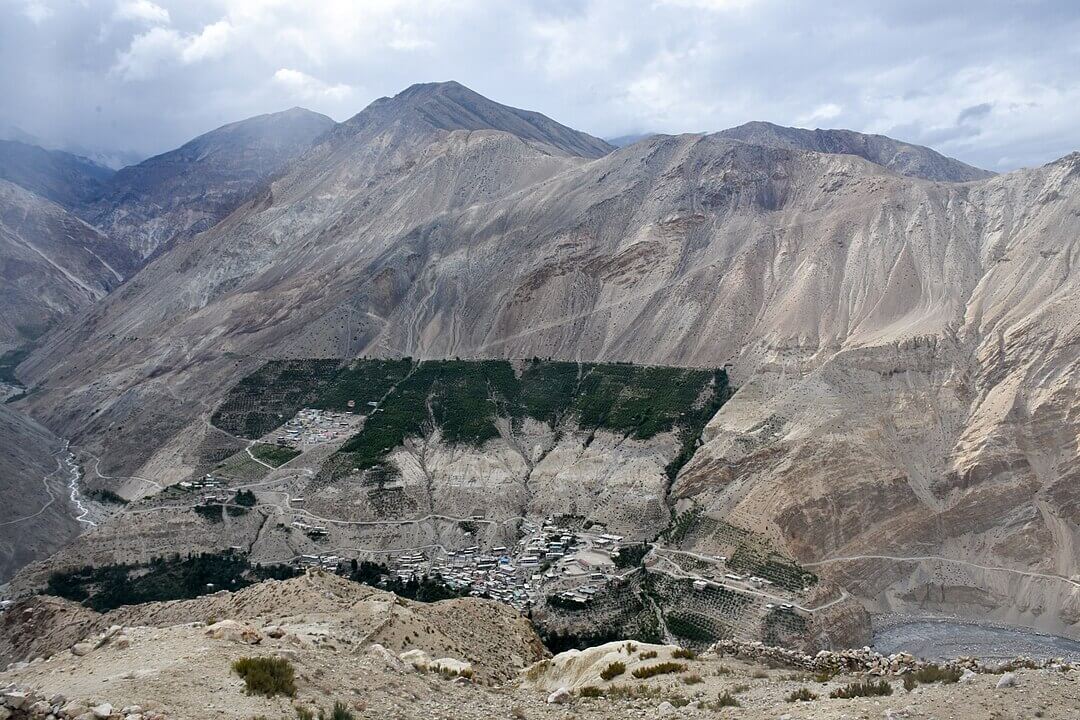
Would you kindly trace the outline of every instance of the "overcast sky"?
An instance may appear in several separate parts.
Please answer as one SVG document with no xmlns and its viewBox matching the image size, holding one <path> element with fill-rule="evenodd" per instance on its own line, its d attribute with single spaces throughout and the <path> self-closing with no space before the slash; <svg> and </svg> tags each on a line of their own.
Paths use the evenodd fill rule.
<svg viewBox="0 0 1080 720">
<path fill-rule="evenodd" d="M 755 119 L 806 127 L 843 127 L 925 144 L 976 165 L 997 171 L 1044 163 L 1080 148 L 1080 2 L 921 0 L 884 1 L 664 0 L 637 3 L 600 0 L 492 1 L 380 0 L 370 2 L 327 0 L 0 0 L 0 128 L 12 125 L 52 143 L 113 152 L 159 153 L 226 122 L 299 104 L 343 121 L 377 97 L 394 94 L 412 83 L 454 79 L 495 100 L 544 113 L 565 124 L 604 137 L 648 131 L 683 132 L 714 131 Z"/>
</svg>

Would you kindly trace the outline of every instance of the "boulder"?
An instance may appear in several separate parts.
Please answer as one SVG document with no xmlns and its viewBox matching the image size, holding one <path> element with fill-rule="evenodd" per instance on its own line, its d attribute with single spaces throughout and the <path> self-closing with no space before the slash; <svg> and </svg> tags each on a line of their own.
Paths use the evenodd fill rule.
<svg viewBox="0 0 1080 720">
<path fill-rule="evenodd" d="M 109 703 L 106 702 L 91 708 L 90 713 L 99 720 L 105 720 L 113 714 L 113 706 Z"/>
<path fill-rule="evenodd" d="M 279 639 L 284 637 L 287 633 L 285 629 L 278 625 L 270 625 L 263 628 L 262 631 L 269 637 L 273 639 Z"/>
<path fill-rule="evenodd" d="M 657 711 L 659 717 L 668 717 L 676 714 L 676 709 L 669 701 L 664 701 L 658 706 Z"/>
<path fill-rule="evenodd" d="M 50 704 L 43 700 L 38 700 L 25 709 L 31 718 L 43 718 L 50 714 L 52 709 Z"/>
<path fill-rule="evenodd" d="M 551 693 L 547 698 L 547 703 L 552 704 L 566 704 L 572 701 L 573 697 L 570 691 L 565 687 L 561 687 Z"/>
<path fill-rule="evenodd" d="M 965 669 L 962 674 L 958 681 L 959 683 L 966 684 L 970 683 L 978 677 L 977 673 L 976 673 L 969 669 Z"/>
<path fill-rule="evenodd" d="M 85 704 L 76 701 L 72 701 L 65 704 L 61 707 L 60 714 L 68 718 L 76 718 L 89 712 Z"/>
<path fill-rule="evenodd" d="M 1017 682 L 1015 674 L 1011 672 L 1006 672 L 998 681 L 995 688 L 999 689 L 1010 688 L 1016 686 Z"/>
<path fill-rule="evenodd" d="M 402 653 L 398 656 L 400 661 L 418 670 L 427 670 L 430 664 L 430 660 L 427 654 L 422 650 L 418 649 L 414 649 Z"/>
<path fill-rule="evenodd" d="M 234 620 L 223 620 L 207 627 L 205 634 L 214 639 L 220 639 L 254 645 L 260 643 L 263 636 L 253 627 Z"/>
<path fill-rule="evenodd" d="M 386 669 L 399 673 L 403 672 L 407 669 L 405 663 L 379 643 L 374 643 L 365 650 L 365 655 L 375 663 L 382 666 Z"/>
<path fill-rule="evenodd" d="M 95 645 L 89 642 L 79 642 L 72 646 L 71 650 L 73 654 L 80 657 L 88 654 L 95 649 Z"/>
<path fill-rule="evenodd" d="M 28 698 L 28 693 L 18 690 L 11 690 L 5 692 L 3 695 L 3 705 L 12 709 L 21 709 L 27 704 Z"/>
<path fill-rule="evenodd" d="M 472 675 L 473 670 L 470 663 L 451 658 L 441 658 L 433 661 L 429 664 L 429 669 L 441 672 L 448 675 L 463 676 L 468 676 Z"/>
</svg>

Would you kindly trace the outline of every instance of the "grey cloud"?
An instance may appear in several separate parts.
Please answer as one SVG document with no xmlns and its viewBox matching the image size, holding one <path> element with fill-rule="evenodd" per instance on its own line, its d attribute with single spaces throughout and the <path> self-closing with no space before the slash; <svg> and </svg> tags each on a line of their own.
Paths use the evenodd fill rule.
<svg viewBox="0 0 1080 720">
<path fill-rule="evenodd" d="M 977 120 L 986 116 L 993 110 L 993 103 L 982 103 L 977 105 L 971 106 L 963 109 L 958 116 L 956 121 L 959 126 L 969 121 Z"/>
<path fill-rule="evenodd" d="M 375 3 L 329 0 L 313 3 L 252 3 L 239 0 L 155 0 L 162 12 L 139 11 L 154 22 L 116 21 L 118 3 L 41 0 L 52 11 L 31 20 L 18 0 L 0 0 L 0 64 L 18 71 L 0 74 L 0 121 L 54 142 L 111 152 L 161 153 L 223 123 L 300 104 L 343 121 L 378 96 L 392 94 L 415 82 L 455 79 L 496 100 L 538 111 L 602 137 L 642 131 L 675 132 L 716 130 L 757 119 L 792 125 L 799 121 L 871 132 L 897 132 L 901 139 L 928 143 L 967 162 L 997 170 L 1046 162 L 1080 147 L 1080 6 L 1073 2 L 896 0 L 817 3 L 777 0 L 718 3 L 658 0 L 633 5 L 613 0 L 506 3 L 466 0 L 445 5 L 422 0 Z M 822 106 L 840 108 L 826 120 L 811 119 Z"/>
</svg>

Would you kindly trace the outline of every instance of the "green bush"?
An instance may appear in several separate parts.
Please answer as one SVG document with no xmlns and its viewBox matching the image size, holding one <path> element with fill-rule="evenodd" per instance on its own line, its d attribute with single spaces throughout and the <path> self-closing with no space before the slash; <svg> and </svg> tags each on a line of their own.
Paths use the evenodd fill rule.
<svg viewBox="0 0 1080 720">
<path fill-rule="evenodd" d="M 693 673 L 683 677 L 684 684 L 690 685 L 699 684 L 704 682 L 703 678 L 699 674 Z"/>
<path fill-rule="evenodd" d="M 628 545 L 620 548 L 618 556 L 612 560 L 617 568 L 627 568 L 640 565 L 643 559 L 648 553 L 650 549 L 646 543 Z"/>
<path fill-rule="evenodd" d="M 604 681 L 609 681 L 625 672 L 626 668 L 625 664 L 619 660 L 611 663 L 601 671 L 600 676 Z"/>
<path fill-rule="evenodd" d="M 653 665 L 640 667 L 631 672 L 633 676 L 638 679 L 645 679 L 659 675 L 680 673 L 686 671 L 686 665 L 681 663 L 671 662 L 664 662 Z"/>
<path fill-rule="evenodd" d="M 790 703 L 799 702 L 807 702 L 815 700 L 819 697 L 807 688 L 804 687 L 790 693 L 785 700 Z"/>
<path fill-rule="evenodd" d="M 587 686 L 579 689 L 578 691 L 578 695 L 583 698 L 598 698 L 603 696 L 603 692 L 600 688 L 593 686 Z"/>
<path fill-rule="evenodd" d="M 294 669 L 289 661 L 283 658 L 259 657 L 245 657 L 233 662 L 232 669 L 244 680 L 248 694 L 258 694 L 270 697 L 280 694 L 294 696 L 296 692 Z"/>
<path fill-rule="evenodd" d="M 656 658 L 658 655 L 657 651 L 650 650 L 648 651 L 643 651 L 638 657 L 643 660 L 649 659 Z"/>
<path fill-rule="evenodd" d="M 917 682 L 927 684 L 936 682 L 940 682 L 944 684 L 950 684 L 958 682 L 961 676 L 961 670 L 954 668 L 943 668 L 935 664 L 931 664 L 920 668 L 914 672 L 913 677 Z"/>
<path fill-rule="evenodd" d="M 320 720 L 354 720 L 354 716 L 347 708 L 345 704 L 339 701 L 335 701 L 331 712 L 328 717 L 324 712 L 325 711 L 320 710 L 319 717 Z"/>
<path fill-rule="evenodd" d="M 848 699 L 858 697 L 887 696 L 893 694 L 892 686 L 884 679 L 876 681 L 871 680 L 855 682 L 834 690 L 830 694 L 830 698 Z"/>
<path fill-rule="evenodd" d="M 741 703 L 732 695 L 730 691 L 725 691 L 719 695 L 717 700 L 709 704 L 709 708 L 713 710 L 719 710 L 726 707 L 741 707 Z"/>
<path fill-rule="evenodd" d="M 105 489 L 92 489 L 84 492 L 84 496 L 99 502 L 113 504 L 126 505 L 129 501 L 111 490 Z"/>
<path fill-rule="evenodd" d="M 676 659 L 687 659 L 692 660 L 696 658 L 696 653 L 690 649 L 680 647 L 672 652 L 672 657 Z"/>
<path fill-rule="evenodd" d="M 240 490 L 234 495 L 233 502 L 236 504 L 245 507 L 254 507 L 257 503 L 257 499 L 254 493 L 249 490 Z"/>
<path fill-rule="evenodd" d="M 121 606 L 150 602 L 193 598 L 223 589 L 236 590 L 265 578 L 284 579 L 296 576 L 298 571 L 286 565 L 252 566 L 243 554 L 225 552 L 153 558 L 146 564 L 118 564 L 59 571 L 49 575 L 45 593 L 82 603 L 101 613 Z"/>
</svg>

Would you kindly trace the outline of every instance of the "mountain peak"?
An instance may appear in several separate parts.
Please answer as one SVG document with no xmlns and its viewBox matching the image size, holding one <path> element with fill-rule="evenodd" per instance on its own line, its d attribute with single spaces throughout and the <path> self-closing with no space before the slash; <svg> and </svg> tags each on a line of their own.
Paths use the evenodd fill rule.
<svg viewBox="0 0 1080 720">
<path fill-rule="evenodd" d="M 544 143 L 570 155 L 596 159 L 615 149 L 603 140 L 565 126 L 540 113 L 520 109 L 498 103 L 487 98 L 456 81 L 437 82 L 414 84 L 392 97 L 379 98 L 358 114 L 343 124 L 357 131 L 361 131 L 405 122 L 418 123 L 422 128 L 448 131 L 494 129 L 514 134 L 524 139 Z"/>
<path fill-rule="evenodd" d="M 938 181 L 964 182 L 992 177 L 994 173 L 974 167 L 953 158 L 945 156 L 930 148 L 901 141 L 883 135 L 862 133 L 844 129 L 808 129 L 783 126 L 764 121 L 753 121 L 716 133 L 720 136 L 754 144 L 793 148 L 826 153 L 855 155 L 902 175 Z"/>
</svg>

